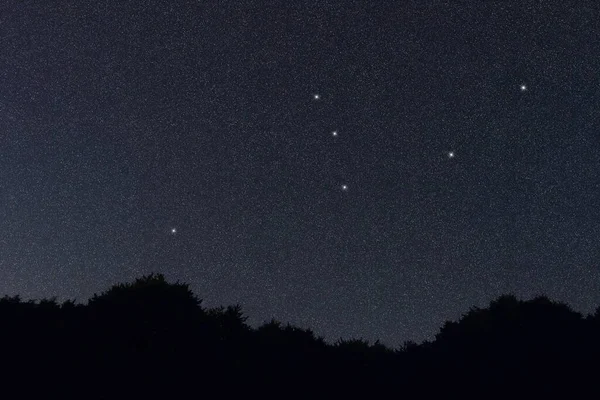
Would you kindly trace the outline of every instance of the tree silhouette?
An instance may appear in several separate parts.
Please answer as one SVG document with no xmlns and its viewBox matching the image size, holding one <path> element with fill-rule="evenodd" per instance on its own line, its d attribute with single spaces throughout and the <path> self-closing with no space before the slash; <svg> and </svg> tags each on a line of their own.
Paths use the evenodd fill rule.
<svg viewBox="0 0 600 400">
<path fill-rule="evenodd" d="M 565 305 L 540 296 L 524 302 L 509 294 L 491 301 L 487 308 L 472 307 L 457 321 L 446 321 L 434 339 L 420 344 L 406 340 L 398 350 L 362 339 L 341 339 L 331 345 L 310 330 L 272 320 L 254 328 L 250 327 L 240 305 L 205 309 L 186 284 L 170 283 L 160 274 L 149 274 L 129 283 L 115 285 L 81 305 L 70 299 L 59 305 L 56 298 L 24 301 L 18 296 L 0 298 L 0 338 L 4 364 L 12 366 L 12 372 L 37 370 L 30 377 L 40 384 L 25 388 L 42 396 L 60 392 L 62 396 L 82 397 L 79 390 L 86 390 L 85 398 L 166 398 L 199 396 L 214 393 L 221 397 L 245 396 L 280 397 L 286 394 L 305 397 L 383 397 L 391 393 L 429 397 L 442 395 L 467 398 L 492 392 L 503 397 L 540 396 L 552 397 L 560 394 L 571 399 L 578 387 L 593 390 L 598 370 L 600 326 L 600 307 L 585 318 Z"/>
</svg>

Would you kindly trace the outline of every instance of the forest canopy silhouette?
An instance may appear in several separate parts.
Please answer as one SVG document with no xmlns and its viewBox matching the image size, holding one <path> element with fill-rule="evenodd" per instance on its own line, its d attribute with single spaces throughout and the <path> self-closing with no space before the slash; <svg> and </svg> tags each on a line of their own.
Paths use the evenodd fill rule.
<svg viewBox="0 0 600 400">
<path fill-rule="evenodd" d="M 255 328 L 248 326 L 240 305 L 205 309 L 186 283 L 168 283 L 160 273 L 137 278 L 133 283 L 117 284 L 81 305 L 69 300 L 59 304 L 55 298 L 23 301 L 19 296 L 4 296 L 0 301 L 1 341 L 4 366 L 10 366 L 11 374 L 37 382 L 22 390 L 47 394 L 57 389 L 64 396 L 81 396 L 85 398 L 163 398 L 167 396 L 202 397 L 211 392 L 222 396 L 245 395 L 276 397 L 329 395 L 335 397 L 390 393 L 431 395 L 456 394 L 470 397 L 485 393 L 520 397 L 526 391 L 550 397 L 579 390 L 594 390 L 599 358 L 600 308 L 586 317 L 565 305 L 541 296 L 523 302 L 512 295 L 502 295 L 484 308 L 473 307 L 457 321 L 446 321 L 433 340 L 418 344 L 409 340 L 396 349 L 361 339 L 340 340 L 330 344 L 310 330 L 271 320 Z"/>
</svg>

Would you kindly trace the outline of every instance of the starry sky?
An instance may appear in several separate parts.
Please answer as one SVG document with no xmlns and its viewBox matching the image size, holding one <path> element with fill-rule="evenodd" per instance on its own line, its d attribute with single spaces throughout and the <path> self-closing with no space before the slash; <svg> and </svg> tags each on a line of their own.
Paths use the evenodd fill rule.
<svg viewBox="0 0 600 400">
<path fill-rule="evenodd" d="M 152 272 L 161 272 L 171 281 L 187 282 L 206 307 L 239 303 L 253 325 L 273 318 L 310 328 L 328 340 L 360 337 L 398 347 L 404 340 L 431 340 L 445 320 L 455 320 L 472 306 L 484 306 L 501 294 L 513 293 L 525 300 L 542 293 L 587 314 L 600 304 L 600 5 L 595 1 L 365 1 L 155 0 L 141 1 L 75 0 L 4 0 L 0 6 L 0 293 L 36 299 L 53 296 L 85 302 L 92 294 Z"/>
</svg>

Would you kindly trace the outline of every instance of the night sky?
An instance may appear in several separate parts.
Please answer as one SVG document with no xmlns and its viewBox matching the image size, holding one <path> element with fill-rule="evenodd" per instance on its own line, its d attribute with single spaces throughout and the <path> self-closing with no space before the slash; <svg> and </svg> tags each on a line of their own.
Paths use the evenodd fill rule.
<svg viewBox="0 0 600 400">
<path fill-rule="evenodd" d="M 36 299 L 53 296 L 84 302 L 93 294 L 152 272 L 163 273 L 168 280 L 188 283 L 206 307 L 239 303 L 253 326 L 272 318 L 310 328 L 328 340 L 362 337 L 398 347 L 404 340 L 431 340 L 445 320 L 455 320 L 472 306 L 484 306 L 504 292 L 526 299 L 543 294 L 589 314 L 600 302 L 600 3 L 579 1 L 210 1 L 4 0 L 0 6 L 0 293 Z"/>
</svg>

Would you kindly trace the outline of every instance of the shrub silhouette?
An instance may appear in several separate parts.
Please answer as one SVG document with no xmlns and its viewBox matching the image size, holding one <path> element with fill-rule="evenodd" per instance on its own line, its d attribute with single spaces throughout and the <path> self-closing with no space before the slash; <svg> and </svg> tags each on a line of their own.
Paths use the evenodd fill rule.
<svg viewBox="0 0 600 400">
<path fill-rule="evenodd" d="M 381 397 L 387 393 L 426 396 L 474 397 L 490 391 L 497 395 L 518 397 L 529 391 L 537 395 L 573 397 L 577 387 L 594 391 L 599 358 L 600 308 L 585 318 L 565 305 L 540 296 L 524 302 L 511 295 L 500 296 L 484 308 L 473 307 L 458 320 L 445 322 L 433 340 L 420 343 L 406 341 L 397 350 L 361 339 L 341 339 L 331 345 L 310 330 L 272 320 L 255 328 L 249 327 L 240 305 L 205 309 L 186 284 L 167 282 L 162 274 L 151 274 L 125 284 L 117 284 L 81 305 L 70 299 L 60 305 L 55 298 L 25 301 L 18 296 L 0 298 L 0 337 L 4 365 L 11 365 L 13 375 L 25 370 L 37 384 L 26 388 L 45 396 L 60 392 L 61 397 L 110 398 L 153 398 L 202 397 L 213 393 L 221 397 L 243 396 L 282 397 L 290 395 L 308 397 Z"/>
</svg>

